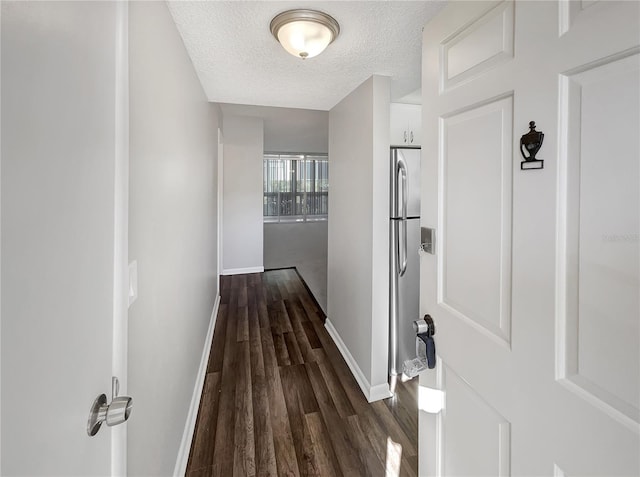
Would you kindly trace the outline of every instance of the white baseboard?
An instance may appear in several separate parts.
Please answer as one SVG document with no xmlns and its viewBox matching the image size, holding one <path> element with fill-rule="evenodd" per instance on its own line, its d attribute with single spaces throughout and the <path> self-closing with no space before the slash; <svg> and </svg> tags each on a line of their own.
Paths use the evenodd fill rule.
<svg viewBox="0 0 640 477">
<path fill-rule="evenodd" d="M 263 266 L 261 267 L 253 267 L 243 268 L 229 269 L 225 269 L 222 271 L 222 275 L 234 275 L 241 274 L 256 273 L 260 273 L 264 272 L 264 268 Z"/>
<path fill-rule="evenodd" d="M 190 406 L 173 474 L 174 477 L 184 477 L 186 472 L 192 441 L 194 434 L 197 416 L 205 379 L 217 316 L 220 303 L 220 297 L 219 293 L 216 297 L 205 341 L 202 355 Z"/>
<path fill-rule="evenodd" d="M 372 402 L 392 397 L 393 395 L 390 390 L 389 383 L 383 383 L 378 385 L 370 387 L 369 395 L 367 398 L 368 402 Z"/>
<path fill-rule="evenodd" d="M 368 402 L 372 402 L 393 396 L 390 391 L 388 383 L 380 384 L 372 387 L 348 349 L 328 317 L 325 322 L 325 327 L 345 360 Z"/>
</svg>

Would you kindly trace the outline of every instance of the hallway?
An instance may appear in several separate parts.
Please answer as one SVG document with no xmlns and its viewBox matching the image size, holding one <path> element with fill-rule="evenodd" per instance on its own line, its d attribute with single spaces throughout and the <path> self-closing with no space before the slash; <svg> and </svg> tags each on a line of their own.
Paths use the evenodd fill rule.
<svg viewBox="0 0 640 477">
<path fill-rule="evenodd" d="M 368 404 L 341 355 L 323 326 L 324 316 L 293 268 L 256 274 L 224 276 L 221 283 L 221 302 L 186 476 L 314 475 L 319 476 L 398 475 L 417 476 L 417 385 L 415 381 L 400 386 L 394 398 Z"/>
</svg>

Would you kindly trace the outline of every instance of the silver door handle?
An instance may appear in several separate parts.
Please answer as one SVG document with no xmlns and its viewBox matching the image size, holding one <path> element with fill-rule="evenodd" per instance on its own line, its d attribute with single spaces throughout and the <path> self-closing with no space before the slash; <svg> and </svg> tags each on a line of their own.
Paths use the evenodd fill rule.
<svg viewBox="0 0 640 477">
<path fill-rule="evenodd" d="M 401 278 L 405 274 L 407 266 L 407 221 L 403 220 L 400 227 L 402 231 L 402 239 L 399 240 L 399 246 L 401 250 L 401 255 L 399 275 Z"/>
<path fill-rule="evenodd" d="M 127 396 L 118 396 L 119 388 L 119 382 L 117 377 L 112 377 L 112 399 L 111 403 L 107 404 L 107 398 L 105 394 L 101 394 L 95 399 L 90 411 L 89 418 L 87 424 L 87 433 L 90 437 L 96 435 L 104 421 L 110 427 L 123 423 L 128 420 L 132 410 L 132 398 Z"/>
<path fill-rule="evenodd" d="M 398 162 L 398 168 L 401 186 L 400 189 L 402 198 L 401 203 L 401 212 L 402 224 L 399 230 L 399 236 L 402 231 L 402 238 L 399 237 L 399 264 L 400 262 L 399 274 L 400 278 L 405 274 L 407 265 L 407 210 L 408 206 L 407 175 L 407 169 L 404 162 L 401 158 Z"/>
<path fill-rule="evenodd" d="M 400 159 L 398 161 L 398 171 L 399 171 L 401 187 L 400 186 L 401 196 L 401 211 L 400 215 L 403 220 L 407 219 L 408 200 L 407 179 L 407 169 L 404 160 Z"/>
</svg>

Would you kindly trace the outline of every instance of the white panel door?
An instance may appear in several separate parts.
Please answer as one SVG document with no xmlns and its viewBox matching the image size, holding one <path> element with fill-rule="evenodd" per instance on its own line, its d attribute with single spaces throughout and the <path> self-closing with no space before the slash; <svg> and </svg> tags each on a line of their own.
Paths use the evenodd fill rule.
<svg viewBox="0 0 640 477">
<path fill-rule="evenodd" d="M 420 376 L 420 474 L 444 476 L 526 475 L 583 476 L 640 476 L 640 156 L 638 138 L 640 127 L 640 3 L 607 1 L 481 2 L 452 2 L 425 27 L 423 41 L 423 163 L 422 225 L 437 228 L 436 255 L 421 256 L 421 312 L 431 314 L 436 324 L 437 368 Z M 521 170 L 520 136 L 528 132 L 530 120 L 545 137 L 537 157 L 545 162 L 541 170 Z"/>
<path fill-rule="evenodd" d="M 87 435 L 87 421 L 92 400 L 104 392 L 110 401 L 112 373 L 121 377 L 121 394 L 126 393 L 127 233 L 127 179 L 128 131 L 126 3 L 107 2 L 1 2 L 2 119 L 1 196 L 2 387 L 1 402 L 2 423 L 1 475 L 60 476 L 125 475 L 126 426 L 110 429 L 104 425 L 94 438 Z"/>
</svg>

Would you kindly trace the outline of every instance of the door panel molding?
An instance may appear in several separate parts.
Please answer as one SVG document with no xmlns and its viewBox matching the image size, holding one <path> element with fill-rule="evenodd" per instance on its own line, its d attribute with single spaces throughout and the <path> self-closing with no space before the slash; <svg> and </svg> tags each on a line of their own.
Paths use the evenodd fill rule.
<svg viewBox="0 0 640 477">
<path fill-rule="evenodd" d="M 484 12 L 443 41 L 440 47 L 440 89 L 441 93 L 476 78 L 497 65 L 514 58 L 514 2 L 507 0 Z"/>
<path fill-rule="evenodd" d="M 583 0 L 579 1 L 573 0 L 562 0 L 558 2 L 559 12 L 559 36 L 563 35 L 569 31 L 572 25 L 581 14 L 588 8 L 600 2 L 602 0 Z"/>
<path fill-rule="evenodd" d="M 506 93 L 441 117 L 439 121 L 440 136 L 439 165 L 439 244 L 437 286 L 439 304 L 456 316 L 500 344 L 509 348 L 511 339 L 512 211 L 512 193 L 513 93 Z M 487 271 L 480 281 L 467 273 L 467 268 Z M 495 161 L 481 161 L 480 152 L 495 152 Z M 491 138 L 491 143 L 483 142 Z"/>
<path fill-rule="evenodd" d="M 569 389 L 636 432 L 640 434 L 640 410 L 637 405 L 640 385 L 639 324 L 637 318 L 640 313 L 637 291 L 640 286 L 638 263 L 640 248 L 638 241 L 638 173 L 637 152 L 626 141 L 640 129 L 639 114 L 627 105 L 640 103 L 637 86 L 640 81 L 640 48 L 636 47 L 573 69 L 560 75 L 559 86 L 559 159 L 557 224 L 558 230 L 556 282 L 556 379 Z M 635 383 L 616 373 L 616 369 L 637 367 L 627 374 L 635 377 Z M 602 150 L 601 134 L 607 137 L 607 151 Z M 613 174 L 622 169 L 627 170 L 626 179 Z M 615 240 L 616 237 L 636 237 L 636 240 Z M 626 229 L 635 222 L 635 230 Z"/>
<path fill-rule="evenodd" d="M 437 462 L 438 475 L 496 475 L 500 477 L 510 476 L 511 426 L 509 421 L 497 410 L 467 381 L 450 366 L 441 361 L 438 370 L 438 388 L 447 389 L 444 409 L 438 416 L 438 431 L 440 435 Z M 448 452 L 454 459 L 457 467 L 452 471 L 446 460 L 447 430 L 448 426 L 466 427 L 469 431 L 466 436 L 469 441 L 469 447 L 474 449 L 473 455 L 462 455 L 461 450 Z M 458 436 L 462 432 L 458 428 Z"/>
</svg>

